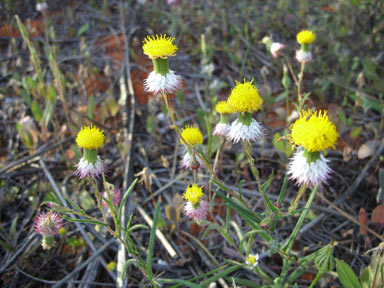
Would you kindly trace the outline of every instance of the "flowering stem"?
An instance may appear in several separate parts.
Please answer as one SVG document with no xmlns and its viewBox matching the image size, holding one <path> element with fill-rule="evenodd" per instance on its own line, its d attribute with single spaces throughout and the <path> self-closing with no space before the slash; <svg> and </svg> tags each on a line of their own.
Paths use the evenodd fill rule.
<svg viewBox="0 0 384 288">
<path fill-rule="evenodd" d="M 299 78 L 297 84 L 298 95 L 298 99 L 299 113 L 302 109 L 303 104 L 302 101 L 303 100 L 302 98 L 301 87 L 304 74 L 305 66 L 305 62 L 301 63 L 301 69 L 299 74 Z"/>
<path fill-rule="evenodd" d="M 304 193 L 306 189 L 306 185 L 304 183 L 300 188 L 297 196 L 293 202 L 292 203 L 289 209 L 289 212 L 292 213 L 296 208 L 300 199 Z"/>
<path fill-rule="evenodd" d="M 110 192 L 109 186 L 105 178 L 105 174 L 103 173 L 102 175 L 103 179 L 103 183 L 104 187 L 106 190 L 109 202 L 112 203 L 112 207 L 109 207 L 111 212 L 112 217 L 114 222 L 115 228 L 115 233 L 117 233 L 119 228 L 117 224 L 117 219 L 113 204 L 112 198 Z M 100 207 L 100 208 L 104 210 L 103 207 Z M 102 197 L 102 194 L 101 195 Z"/>
<path fill-rule="evenodd" d="M 243 141 L 243 145 L 246 153 L 250 168 L 252 172 L 252 173 L 256 179 L 258 187 L 259 190 L 262 196 L 266 210 L 270 212 L 271 212 L 269 207 L 267 203 L 266 196 L 262 187 L 260 179 L 258 170 L 255 166 L 253 157 L 251 155 L 251 147 L 247 141 Z"/>
<path fill-rule="evenodd" d="M 175 130 L 181 141 L 190 148 L 192 148 L 192 146 L 188 144 L 188 142 L 183 138 L 179 129 L 178 128 L 176 120 L 174 116 L 173 111 L 169 104 L 168 98 L 166 93 L 162 93 L 167 108 L 171 119 Z M 216 174 L 212 168 L 209 162 L 205 160 L 205 158 L 197 151 L 195 151 L 196 156 L 203 161 L 204 164 L 211 173 L 211 174 L 217 181 L 219 183 L 224 186 L 226 186 Z M 246 207 L 256 216 L 256 213 L 249 207 L 247 203 L 242 200 L 239 196 L 235 194 L 232 190 L 228 189 L 228 190 L 231 195 L 232 196 L 238 200 Z"/>
<path fill-rule="evenodd" d="M 99 193 L 97 185 L 92 181 L 91 180 L 90 178 L 89 181 L 92 185 L 94 187 L 96 199 L 97 199 L 97 205 L 100 210 L 101 210 L 103 218 L 104 223 L 107 224 L 107 221 L 106 216 L 104 210 L 102 206 L 101 199 L 101 194 Z"/>
<path fill-rule="evenodd" d="M 225 143 L 225 139 L 224 137 L 220 137 L 220 141 L 218 147 L 216 151 L 215 159 L 213 165 L 213 171 L 215 171 L 221 151 L 223 147 L 224 141 Z M 211 192 L 211 188 L 212 184 L 210 180 L 208 189 L 209 193 L 209 201 L 211 201 L 211 196 L 212 198 Z"/>
</svg>

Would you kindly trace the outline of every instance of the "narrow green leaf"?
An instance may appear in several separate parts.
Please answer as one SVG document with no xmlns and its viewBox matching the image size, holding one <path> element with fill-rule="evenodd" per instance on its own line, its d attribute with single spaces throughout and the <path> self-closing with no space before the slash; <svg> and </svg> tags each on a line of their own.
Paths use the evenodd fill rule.
<svg viewBox="0 0 384 288">
<path fill-rule="evenodd" d="M 159 278 L 161 279 L 157 279 L 157 282 L 161 284 L 170 284 L 174 283 L 184 285 L 184 287 L 188 287 L 197 288 L 201 287 L 201 286 L 192 282 L 186 280 L 180 279 L 175 279 Z"/>
<path fill-rule="evenodd" d="M 66 200 L 79 212 L 83 215 L 85 215 L 86 214 L 84 210 L 79 207 L 73 200 L 68 197 L 65 197 Z"/>
<path fill-rule="evenodd" d="M 89 24 L 83 24 L 79 29 L 77 35 L 78 36 L 80 36 L 84 34 L 89 28 Z"/>
<path fill-rule="evenodd" d="M 97 225 L 108 226 L 108 224 L 104 223 L 104 222 L 92 220 L 86 219 L 82 219 L 72 218 L 65 215 L 62 215 L 62 217 L 68 221 L 73 222 L 87 223 Z"/>
<path fill-rule="evenodd" d="M 120 222 L 121 220 L 121 216 L 123 206 L 124 208 L 125 203 L 128 198 L 129 195 L 133 190 L 138 180 L 137 177 L 132 183 L 125 193 L 120 204 L 118 213 L 118 217 L 117 217 Z"/>
<path fill-rule="evenodd" d="M 131 227 L 127 230 L 128 233 L 133 231 L 137 229 L 149 229 L 149 227 L 145 225 L 141 224 L 137 224 Z"/>
<path fill-rule="evenodd" d="M 221 272 L 205 280 L 200 283 L 200 287 L 205 287 L 209 284 L 213 282 L 215 282 L 219 279 L 222 278 L 227 275 L 234 272 L 235 271 L 241 268 L 243 266 L 233 266 L 229 268 L 224 270 Z"/>
<path fill-rule="evenodd" d="M 126 261 L 123 267 L 122 273 L 121 276 L 122 281 L 125 277 L 126 272 L 129 266 L 133 264 L 136 266 L 139 266 L 139 262 L 135 259 L 130 259 Z"/>
<path fill-rule="evenodd" d="M 288 174 L 286 174 L 284 178 L 282 186 L 280 192 L 279 197 L 277 201 L 278 203 L 282 203 L 284 199 L 285 195 L 288 182 Z"/>
<path fill-rule="evenodd" d="M 43 110 L 40 105 L 36 100 L 34 100 L 32 101 L 31 110 L 35 120 L 39 123 L 43 115 Z"/>
<path fill-rule="evenodd" d="M 18 219 L 18 215 L 16 215 L 16 216 L 12 221 L 12 222 L 9 235 L 9 240 L 11 240 L 12 241 L 15 235 L 17 226 Z"/>
<path fill-rule="evenodd" d="M 339 279 L 342 284 L 344 288 L 361 288 L 361 286 L 358 279 L 356 275 L 353 271 L 350 266 L 343 261 L 336 259 L 336 271 L 338 275 Z"/>
</svg>

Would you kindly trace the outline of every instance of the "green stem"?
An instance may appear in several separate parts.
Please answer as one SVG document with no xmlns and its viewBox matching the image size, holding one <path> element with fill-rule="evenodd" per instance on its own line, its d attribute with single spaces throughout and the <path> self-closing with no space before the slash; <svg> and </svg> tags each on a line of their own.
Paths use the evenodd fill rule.
<svg viewBox="0 0 384 288">
<path fill-rule="evenodd" d="M 267 203 L 266 196 L 262 187 L 260 179 L 258 170 L 255 166 L 253 157 L 251 155 L 251 148 L 250 144 L 246 141 L 243 141 L 244 150 L 245 150 L 250 168 L 254 177 L 255 177 L 257 182 L 258 188 L 262 196 L 264 203 L 266 211 L 271 212 L 270 208 Z"/>
<path fill-rule="evenodd" d="M 304 183 L 300 188 L 297 196 L 293 202 L 292 203 L 289 209 L 289 212 L 292 213 L 297 207 L 298 203 L 300 199 L 304 193 L 306 189 L 306 185 Z"/>
<path fill-rule="evenodd" d="M 304 74 L 305 66 L 305 62 L 304 62 L 302 63 L 301 64 L 301 69 L 299 74 L 299 78 L 297 82 L 298 96 L 298 103 L 299 111 L 298 110 L 299 114 L 301 110 L 304 103 L 302 103 L 302 96 L 301 87 Z"/>
<path fill-rule="evenodd" d="M 312 191 L 306 204 L 293 231 L 288 240 L 284 245 L 283 247 L 283 251 L 287 254 L 289 254 L 292 248 L 294 241 L 296 238 L 306 217 L 315 198 L 317 192 L 319 188 L 318 184 Z"/>
<path fill-rule="evenodd" d="M 320 271 L 319 270 L 312 282 L 309 288 L 313 288 L 314 286 L 320 278 L 321 277 L 323 273 Z"/>
</svg>

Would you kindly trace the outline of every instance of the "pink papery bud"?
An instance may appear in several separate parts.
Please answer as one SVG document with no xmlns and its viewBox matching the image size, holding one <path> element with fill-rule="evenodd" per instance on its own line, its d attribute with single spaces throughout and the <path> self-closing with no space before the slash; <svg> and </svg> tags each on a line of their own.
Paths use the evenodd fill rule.
<svg viewBox="0 0 384 288">
<path fill-rule="evenodd" d="M 34 219 L 34 228 L 35 232 L 44 236 L 53 236 L 58 234 L 59 229 L 63 227 L 64 223 L 64 220 L 60 214 L 55 212 L 50 211 L 48 212 L 40 212 L 38 216 Z"/>
<path fill-rule="evenodd" d="M 208 201 L 204 200 L 201 200 L 196 208 L 194 206 L 191 202 L 187 201 L 184 207 L 184 212 L 186 216 L 190 219 L 194 221 L 198 221 L 205 220 L 208 213 L 209 208 L 209 204 Z"/>
<path fill-rule="evenodd" d="M 115 189 L 113 188 L 109 190 L 112 202 L 112 204 L 116 207 L 118 207 L 121 201 L 121 189 Z M 102 196 L 103 196 L 102 204 L 104 208 L 108 207 L 108 205 L 105 201 L 104 198 L 109 200 L 107 191 L 104 191 Z"/>
<path fill-rule="evenodd" d="M 277 58 L 282 55 L 284 49 L 286 45 L 281 43 L 275 42 L 271 44 L 270 51 L 273 57 L 276 58 Z"/>
</svg>

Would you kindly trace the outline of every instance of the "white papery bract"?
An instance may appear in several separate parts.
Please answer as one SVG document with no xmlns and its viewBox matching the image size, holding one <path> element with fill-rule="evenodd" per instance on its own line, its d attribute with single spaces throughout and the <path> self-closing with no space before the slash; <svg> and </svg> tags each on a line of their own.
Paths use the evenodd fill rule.
<svg viewBox="0 0 384 288">
<path fill-rule="evenodd" d="M 227 136 L 228 139 L 234 143 L 238 143 L 240 140 L 250 142 L 259 140 L 264 134 L 263 131 L 263 127 L 260 125 L 261 124 L 254 119 L 253 118 L 249 126 L 245 125 L 238 120 L 240 119 L 236 119 L 231 125 L 230 131 Z"/>
<path fill-rule="evenodd" d="M 201 200 L 198 205 L 200 205 L 199 206 L 195 208 L 193 204 L 191 202 L 187 201 L 185 204 L 184 208 L 184 212 L 187 217 L 192 220 L 197 221 L 205 220 L 208 213 L 209 207 L 209 203 L 205 200 Z"/>
<path fill-rule="evenodd" d="M 313 61 L 312 54 L 309 50 L 308 52 L 300 50 L 297 50 L 296 53 L 296 58 L 299 63 L 307 63 Z"/>
<path fill-rule="evenodd" d="M 77 165 L 77 169 L 75 173 L 73 173 L 81 179 L 84 178 L 88 176 L 94 181 L 96 178 L 100 177 L 105 170 L 105 166 L 103 162 L 100 158 L 101 157 L 97 156 L 97 160 L 95 164 L 92 163 L 88 161 L 82 157 Z"/>
<path fill-rule="evenodd" d="M 306 157 L 304 155 L 304 149 L 300 149 L 295 152 L 290 161 L 288 171 L 290 178 L 296 180 L 297 184 L 301 186 L 302 184 L 308 185 L 310 184 L 315 185 L 326 182 L 332 170 L 329 167 L 327 163 L 330 161 L 325 158 L 321 152 L 320 158 L 313 162 L 309 164 Z"/>
<path fill-rule="evenodd" d="M 231 127 L 231 125 L 229 124 L 222 123 L 218 123 L 215 127 L 213 134 L 214 136 L 225 137 L 229 134 Z"/>
<path fill-rule="evenodd" d="M 193 157 L 187 150 L 184 155 L 182 160 L 180 162 L 180 167 L 183 169 L 188 169 L 192 170 L 200 168 L 205 167 L 204 163 L 197 155 L 196 158 L 197 162 L 198 160 L 199 166 L 200 167 L 195 167 L 194 168 Z"/>
<path fill-rule="evenodd" d="M 180 76 L 176 75 L 172 70 L 168 70 L 170 71 L 165 75 L 159 74 L 154 71 L 152 71 L 144 81 L 144 86 L 147 91 L 157 94 L 158 92 L 170 93 L 174 92 L 180 85 L 181 84 L 181 80 Z"/>
</svg>

